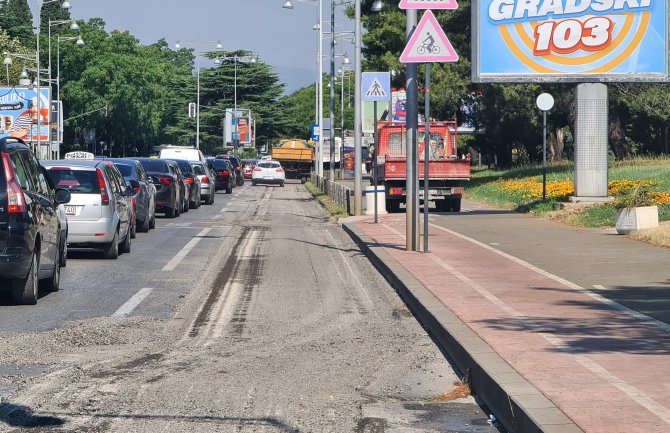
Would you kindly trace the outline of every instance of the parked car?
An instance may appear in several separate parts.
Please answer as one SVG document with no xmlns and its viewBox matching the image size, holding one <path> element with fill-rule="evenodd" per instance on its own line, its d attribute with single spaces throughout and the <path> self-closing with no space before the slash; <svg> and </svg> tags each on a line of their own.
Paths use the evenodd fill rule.
<svg viewBox="0 0 670 433">
<path fill-rule="evenodd" d="M 168 166 L 172 173 L 176 176 L 177 184 L 180 189 L 180 193 L 182 200 L 180 209 L 182 213 L 188 212 L 189 208 L 189 204 L 190 196 L 191 189 L 186 177 L 181 170 L 177 162 L 173 160 L 166 159 Z"/>
<path fill-rule="evenodd" d="M 215 171 L 215 186 L 216 190 L 225 190 L 226 194 L 231 194 L 232 190 L 235 185 L 235 177 L 234 170 L 229 160 L 223 159 L 211 159 L 211 163 L 213 164 Z"/>
<path fill-rule="evenodd" d="M 136 212 L 136 225 L 137 229 L 143 232 L 147 232 L 151 229 L 155 228 L 156 196 L 156 187 L 142 165 L 140 161 L 131 159 L 111 159 L 123 176 L 127 184 L 133 188 L 135 192 Z"/>
<path fill-rule="evenodd" d="M 169 159 L 169 161 L 173 161 L 177 163 L 185 181 L 188 185 L 189 190 L 187 207 L 185 213 L 189 209 L 195 209 L 200 207 L 202 201 L 201 184 L 200 178 L 196 175 L 190 161 L 180 159 Z"/>
<path fill-rule="evenodd" d="M 67 189 L 71 195 L 71 200 L 64 206 L 68 221 L 69 230 L 67 242 L 69 247 L 101 249 L 105 258 L 116 259 L 120 252 L 130 253 L 131 249 L 132 202 L 135 193 L 133 188 L 127 186 L 123 177 L 112 161 L 66 159 L 66 160 L 42 161 L 52 181 L 57 187 Z"/>
<path fill-rule="evenodd" d="M 278 184 L 282 187 L 284 186 L 285 178 L 285 172 L 278 161 L 262 161 L 257 164 L 253 171 L 252 178 L 252 185 L 256 185 L 260 183 L 269 184 Z"/>
<path fill-rule="evenodd" d="M 200 182 L 201 193 L 202 199 L 206 205 L 210 205 L 214 203 L 215 193 L 215 179 L 214 175 L 210 170 L 207 163 L 197 162 L 189 162 L 192 166 L 194 174 L 197 176 Z"/>
<path fill-rule="evenodd" d="M 159 155 L 159 159 L 168 159 L 183 160 L 199 162 L 205 162 L 205 158 L 202 152 L 198 149 L 186 146 L 166 146 L 161 149 Z"/>
<path fill-rule="evenodd" d="M 252 177 L 253 168 L 254 168 L 256 164 L 256 160 L 243 160 L 242 163 L 243 169 L 242 167 L 243 177 L 245 179 L 251 179 Z"/>
<path fill-rule="evenodd" d="M 240 186 L 243 185 L 244 181 L 241 162 L 239 158 L 233 155 L 223 154 L 215 156 L 218 159 L 224 159 L 229 160 L 233 168 L 235 175 L 235 179 L 236 185 Z"/>
<path fill-rule="evenodd" d="M 0 177 L 0 276 L 5 282 L 0 283 L 0 290 L 10 290 L 14 301 L 20 304 L 36 304 L 40 287 L 53 291 L 59 290 L 60 282 L 60 253 L 66 240 L 62 236 L 61 226 L 58 216 L 58 206 L 70 201 L 70 193 L 62 189 L 56 189 L 30 149 L 22 140 L 7 137 L 0 139 L 0 156 L 3 173 Z"/>
<path fill-rule="evenodd" d="M 167 217 L 172 218 L 179 216 L 181 213 L 181 204 L 183 201 L 177 177 L 166 161 L 164 160 L 149 158 L 133 158 L 131 159 L 139 161 L 156 189 L 155 202 L 155 207 L 157 212 L 163 212 Z"/>
</svg>

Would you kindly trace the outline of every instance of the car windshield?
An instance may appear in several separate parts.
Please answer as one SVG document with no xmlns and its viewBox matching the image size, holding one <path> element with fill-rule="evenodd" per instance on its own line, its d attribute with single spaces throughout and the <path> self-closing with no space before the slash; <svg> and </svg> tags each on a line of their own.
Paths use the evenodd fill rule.
<svg viewBox="0 0 670 433">
<path fill-rule="evenodd" d="M 100 190 L 97 172 L 94 170 L 80 170 L 63 167 L 51 167 L 47 169 L 53 183 L 59 188 L 68 189 L 71 193 L 92 194 L 99 194 Z"/>
<path fill-rule="evenodd" d="M 194 164 L 193 166 L 192 164 L 193 170 L 193 172 L 197 175 L 205 175 L 205 172 L 203 166 Z"/>
<path fill-rule="evenodd" d="M 275 162 L 262 162 L 258 164 L 259 167 L 264 168 L 279 168 L 280 166 L 280 164 Z"/>
<path fill-rule="evenodd" d="M 146 160 L 141 161 L 142 164 L 146 171 L 153 172 L 164 172 L 162 173 L 168 172 L 167 166 L 165 161 L 156 159 L 152 159 Z"/>
<path fill-rule="evenodd" d="M 189 173 L 193 172 L 193 170 L 191 164 L 187 161 L 182 160 L 178 160 L 176 161 L 182 172 L 183 173 Z"/>
<path fill-rule="evenodd" d="M 228 161 L 227 160 L 219 159 L 213 161 L 213 164 L 216 169 L 228 169 L 229 167 L 230 166 Z"/>
<path fill-rule="evenodd" d="M 125 164 L 115 163 L 115 165 L 124 177 L 125 178 L 129 178 L 133 177 L 133 170 L 132 166 Z"/>
</svg>

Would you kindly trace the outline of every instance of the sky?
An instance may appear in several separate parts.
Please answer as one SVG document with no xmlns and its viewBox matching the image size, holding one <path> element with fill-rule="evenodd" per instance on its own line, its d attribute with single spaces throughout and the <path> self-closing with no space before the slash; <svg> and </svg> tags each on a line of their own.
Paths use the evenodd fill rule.
<svg viewBox="0 0 670 433">
<path fill-rule="evenodd" d="M 283 0 L 70 0 L 72 17 L 77 20 L 101 17 L 106 23 L 106 30 L 127 30 L 146 45 L 163 38 L 172 46 L 178 41 L 221 41 L 224 50 L 231 51 L 242 49 L 257 52 L 262 60 L 273 67 L 287 87 L 284 92 L 288 93 L 315 82 L 317 73 L 316 54 L 317 32 L 312 29 L 318 17 L 316 3 L 308 0 L 293 0 L 294 10 L 282 9 Z M 344 9 L 340 5 L 336 10 L 336 31 L 353 31 L 353 21 L 344 16 Z M 324 20 L 330 20 L 330 1 L 323 0 Z M 348 53 L 353 63 L 353 45 L 345 41 Z M 201 44 L 202 51 L 215 47 L 213 42 L 210 46 Z M 329 40 L 324 45 L 324 52 L 329 52 Z M 194 48 L 192 44 L 182 43 L 188 48 Z M 328 68 L 327 60 L 324 64 L 324 73 Z M 35 2 L 30 1 L 31 7 L 35 8 Z M 323 29 L 330 28 L 327 23 Z"/>
</svg>

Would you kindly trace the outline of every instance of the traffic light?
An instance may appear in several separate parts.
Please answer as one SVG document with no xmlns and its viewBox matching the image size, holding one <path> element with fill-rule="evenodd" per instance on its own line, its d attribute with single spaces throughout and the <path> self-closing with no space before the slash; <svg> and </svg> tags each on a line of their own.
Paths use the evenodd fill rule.
<svg viewBox="0 0 670 433">
<path fill-rule="evenodd" d="M 196 117 L 196 103 L 191 102 L 188 106 L 188 115 L 191 119 L 192 118 Z"/>
</svg>

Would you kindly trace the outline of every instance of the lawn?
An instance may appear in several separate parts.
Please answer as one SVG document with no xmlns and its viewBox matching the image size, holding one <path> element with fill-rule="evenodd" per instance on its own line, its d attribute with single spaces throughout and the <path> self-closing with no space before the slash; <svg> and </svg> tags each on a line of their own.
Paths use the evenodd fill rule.
<svg viewBox="0 0 670 433">
<path fill-rule="evenodd" d="M 615 206 L 613 202 L 597 206 L 576 208 L 572 207 L 561 210 L 556 209 L 556 203 L 567 202 L 569 197 L 574 194 L 574 169 L 572 164 L 567 163 L 549 166 L 547 172 L 546 200 L 542 200 L 542 167 L 526 167 L 507 170 L 489 170 L 473 171 L 472 179 L 466 187 L 466 198 L 486 203 L 500 208 L 511 209 L 544 217 L 558 219 L 570 224 L 587 227 L 614 227 Z M 617 199 L 636 189 L 648 191 L 648 195 L 659 208 L 659 219 L 663 221 L 670 220 L 670 158 L 638 159 L 622 162 L 610 162 L 608 180 L 609 195 Z"/>
</svg>

